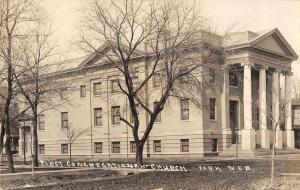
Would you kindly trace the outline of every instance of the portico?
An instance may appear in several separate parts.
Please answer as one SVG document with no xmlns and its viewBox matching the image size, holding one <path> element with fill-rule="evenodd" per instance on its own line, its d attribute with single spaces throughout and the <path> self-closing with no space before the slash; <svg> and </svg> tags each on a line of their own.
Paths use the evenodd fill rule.
<svg viewBox="0 0 300 190">
<path fill-rule="evenodd" d="M 289 148 L 294 148 L 291 114 L 291 62 L 297 58 L 297 56 L 278 30 L 273 30 L 253 38 L 250 31 L 243 36 L 239 34 L 238 38 L 244 40 L 246 43 L 236 44 L 232 44 L 227 48 L 226 65 L 241 65 L 242 71 L 240 74 L 241 86 L 240 91 L 229 87 L 229 97 L 237 94 L 242 101 L 241 117 L 242 119 L 240 130 L 240 138 L 241 148 L 245 150 L 253 150 L 256 148 L 270 149 L 274 142 L 275 148 L 280 149 L 284 147 Z M 259 78 L 252 78 L 257 75 Z M 227 101 L 223 95 L 224 101 Z M 272 140 L 275 135 L 275 141 Z"/>
</svg>

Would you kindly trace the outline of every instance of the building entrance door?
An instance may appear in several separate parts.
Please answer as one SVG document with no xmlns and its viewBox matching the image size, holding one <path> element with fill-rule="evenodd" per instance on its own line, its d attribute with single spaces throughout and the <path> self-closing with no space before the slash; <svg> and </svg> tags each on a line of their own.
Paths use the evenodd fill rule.
<svg viewBox="0 0 300 190">
<path fill-rule="evenodd" d="M 230 118 L 230 125 L 232 136 L 232 144 L 236 144 L 237 138 L 236 134 L 238 127 L 238 101 L 236 101 L 230 100 L 229 102 Z"/>
<path fill-rule="evenodd" d="M 294 131 L 295 141 L 294 139 L 295 143 L 295 148 L 300 149 L 300 129 L 299 128 L 295 128 Z"/>
<path fill-rule="evenodd" d="M 23 149 L 19 151 L 22 151 L 22 154 L 26 156 L 27 157 L 29 157 L 31 154 L 31 143 L 30 145 L 31 141 L 31 130 L 29 126 L 25 126 L 22 131 L 23 133 Z"/>
</svg>

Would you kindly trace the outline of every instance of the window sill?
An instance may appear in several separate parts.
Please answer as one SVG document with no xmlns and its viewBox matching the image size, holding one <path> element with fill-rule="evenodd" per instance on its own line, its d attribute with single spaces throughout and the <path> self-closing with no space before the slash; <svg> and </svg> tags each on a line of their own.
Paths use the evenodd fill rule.
<svg viewBox="0 0 300 190">
<path fill-rule="evenodd" d="M 185 120 L 182 119 L 179 121 L 184 122 L 190 122 L 190 120 L 189 119 L 185 119 Z"/>
<path fill-rule="evenodd" d="M 187 82 L 179 82 L 179 85 L 186 85 L 190 83 Z"/>
<path fill-rule="evenodd" d="M 217 120 L 215 119 L 209 119 L 210 122 L 217 122 Z"/>
<path fill-rule="evenodd" d="M 99 128 L 104 126 L 103 125 L 94 125 L 95 128 Z"/>
<path fill-rule="evenodd" d="M 239 86 L 231 86 L 229 85 L 230 88 L 239 88 Z"/>
<path fill-rule="evenodd" d="M 114 92 L 110 92 L 110 95 L 115 95 L 122 94 L 122 92 L 116 91 Z"/>
</svg>

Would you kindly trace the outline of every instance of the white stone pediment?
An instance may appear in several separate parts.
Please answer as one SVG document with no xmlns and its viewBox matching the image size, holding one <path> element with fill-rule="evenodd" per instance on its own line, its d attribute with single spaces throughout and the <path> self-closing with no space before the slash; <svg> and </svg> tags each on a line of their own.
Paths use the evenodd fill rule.
<svg viewBox="0 0 300 190">
<path fill-rule="evenodd" d="M 97 58 L 97 62 L 102 63 L 100 62 L 116 61 L 120 59 L 120 56 L 111 49 L 110 48 L 106 48 L 105 51 L 103 51 L 96 54 L 98 54 Z"/>
<path fill-rule="evenodd" d="M 259 36 L 250 42 L 250 44 L 253 48 L 254 47 L 274 53 L 293 59 L 297 59 L 297 55 L 279 31 L 278 29 L 274 29 L 274 30 Z"/>
<path fill-rule="evenodd" d="M 96 65 L 112 62 L 117 62 L 121 60 L 121 56 L 120 56 L 119 52 L 115 46 L 110 44 L 105 44 L 99 48 L 93 53 L 89 56 L 82 62 L 80 66 L 82 67 L 86 67 Z M 125 54 L 128 53 L 128 49 L 125 47 L 122 48 L 123 55 L 127 55 Z M 135 57 L 140 55 L 140 53 L 139 52 L 135 52 L 133 53 L 132 53 L 131 57 Z"/>
<path fill-rule="evenodd" d="M 275 40 L 273 36 L 269 36 L 269 37 L 262 40 L 255 44 L 255 46 L 257 46 L 265 49 L 270 50 L 277 53 L 283 54 L 287 54 L 287 53 L 286 49 Z"/>
</svg>

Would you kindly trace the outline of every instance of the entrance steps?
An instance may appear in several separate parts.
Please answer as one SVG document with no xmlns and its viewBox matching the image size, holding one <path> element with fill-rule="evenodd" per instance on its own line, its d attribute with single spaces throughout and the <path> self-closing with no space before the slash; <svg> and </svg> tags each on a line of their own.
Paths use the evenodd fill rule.
<svg viewBox="0 0 300 190">
<path fill-rule="evenodd" d="M 258 148 L 254 150 L 243 150 L 240 143 L 239 145 L 238 143 L 238 148 L 236 148 L 236 144 L 232 144 L 231 146 L 227 147 L 227 149 L 221 152 L 220 155 L 220 156 L 229 157 L 236 157 L 236 152 L 238 152 L 238 157 L 242 158 L 246 158 L 258 156 L 271 155 L 271 150 Z"/>
<path fill-rule="evenodd" d="M 242 158 L 246 158 L 258 156 L 265 156 L 270 155 L 272 154 L 272 150 L 270 149 L 257 148 L 254 150 L 244 150 L 241 148 L 241 144 L 238 144 L 238 150 L 237 148 L 238 156 L 238 157 Z M 225 157 L 236 157 L 236 144 L 232 144 L 231 146 L 227 147 L 227 149 L 221 152 L 219 155 Z M 293 154 L 300 154 L 300 149 L 290 149 L 287 148 L 283 149 L 276 149 L 275 151 L 276 155 Z"/>
<path fill-rule="evenodd" d="M 276 154 L 278 155 L 289 154 L 300 154 L 300 149 L 292 149 L 286 148 L 284 149 L 280 149 L 276 150 Z"/>
</svg>

